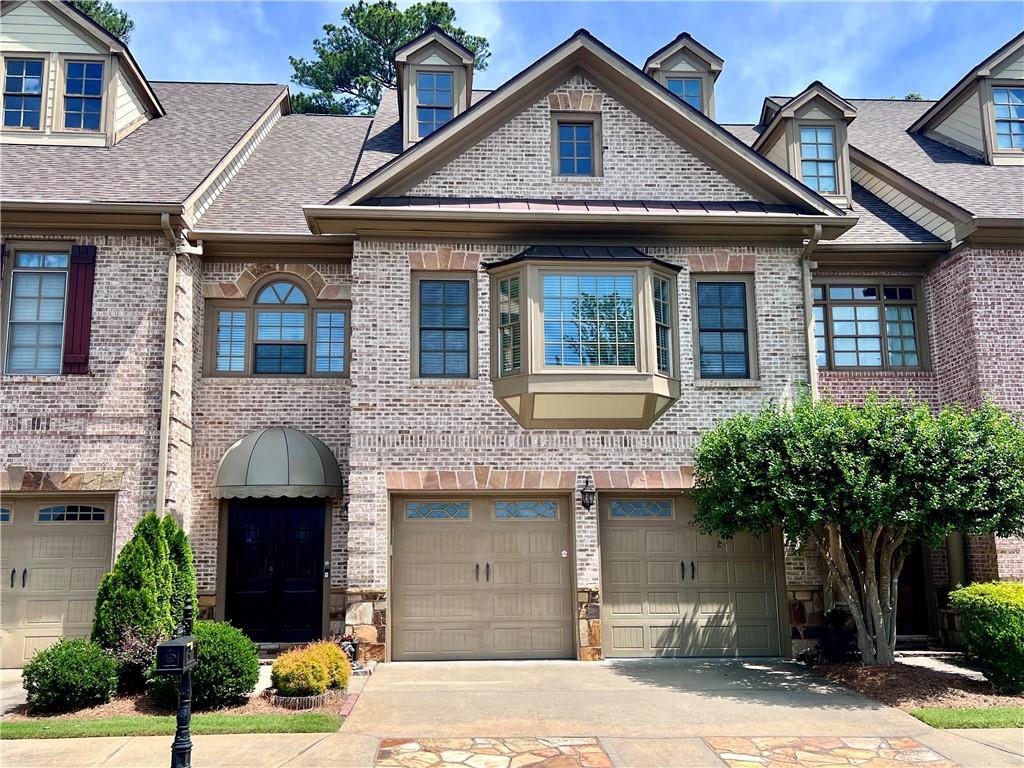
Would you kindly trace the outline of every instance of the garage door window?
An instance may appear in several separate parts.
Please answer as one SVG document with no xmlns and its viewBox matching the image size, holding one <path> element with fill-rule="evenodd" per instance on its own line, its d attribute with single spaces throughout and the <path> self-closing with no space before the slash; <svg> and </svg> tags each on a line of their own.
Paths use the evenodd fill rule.
<svg viewBox="0 0 1024 768">
<path fill-rule="evenodd" d="M 611 500 L 609 513 L 611 518 L 673 518 L 672 500 L 663 499 L 659 500 Z"/>
<path fill-rule="evenodd" d="M 443 502 L 416 502 L 407 502 L 406 509 L 406 517 L 410 520 L 464 519 L 470 519 L 470 505 L 468 501 Z"/>
<path fill-rule="evenodd" d="M 543 500 L 539 501 L 529 500 L 498 500 L 495 504 L 495 517 L 500 520 L 521 519 L 557 519 L 557 503 L 552 500 Z"/>
<path fill-rule="evenodd" d="M 10 523 L 12 520 L 12 514 L 10 509 L 4 508 L 0 508 L 0 523 Z"/>
<path fill-rule="evenodd" d="M 105 511 L 101 508 L 82 505 L 63 505 L 43 508 L 37 512 L 37 521 L 41 523 L 54 522 L 105 522 Z"/>
</svg>

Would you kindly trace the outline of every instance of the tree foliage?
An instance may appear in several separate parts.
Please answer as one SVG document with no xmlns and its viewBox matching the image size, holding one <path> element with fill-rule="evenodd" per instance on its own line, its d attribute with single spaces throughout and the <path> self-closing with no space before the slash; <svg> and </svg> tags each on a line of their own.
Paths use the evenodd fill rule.
<svg viewBox="0 0 1024 768">
<path fill-rule="evenodd" d="M 484 70 L 490 55 L 489 44 L 485 38 L 470 34 L 455 24 L 455 9 L 442 0 L 415 3 L 402 9 L 392 0 L 359 1 L 342 10 L 342 24 L 324 24 L 324 37 L 315 39 L 313 45 L 316 57 L 312 59 L 289 57 L 294 70 L 292 81 L 313 93 L 295 93 L 292 98 L 292 111 L 346 114 L 368 114 L 379 104 L 382 89 L 396 87 L 397 77 L 393 59 L 397 50 L 433 26 L 437 26 L 475 54 L 475 69 Z"/>
<path fill-rule="evenodd" d="M 989 403 L 972 412 L 954 406 L 933 414 L 927 406 L 896 400 L 883 403 L 872 397 L 862 407 L 801 398 L 793 406 L 771 405 L 756 415 L 739 415 L 723 422 L 703 436 L 695 456 L 697 523 L 705 531 L 728 539 L 741 530 L 762 533 L 781 527 L 787 541 L 801 547 L 813 542 L 822 552 L 835 586 L 847 602 L 858 630 L 858 643 L 864 662 L 892 664 L 895 641 L 896 589 L 902 564 L 911 547 L 919 540 L 935 546 L 954 529 L 967 534 L 1020 535 L 1024 530 L 1024 427 Z"/>
<path fill-rule="evenodd" d="M 120 9 L 107 0 L 72 0 L 72 5 L 87 15 L 93 20 L 123 42 L 127 43 L 134 28 L 135 24 L 126 11 Z"/>
</svg>

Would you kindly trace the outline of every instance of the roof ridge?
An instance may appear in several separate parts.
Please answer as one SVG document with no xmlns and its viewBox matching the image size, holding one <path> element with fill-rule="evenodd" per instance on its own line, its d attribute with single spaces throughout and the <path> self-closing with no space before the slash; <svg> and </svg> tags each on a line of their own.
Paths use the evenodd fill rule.
<svg viewBox="0 0 1024 768">
<path fill-rule="evenodd" d="M 284 84 L 267 82 L 263 83 L 240 82 L 234 81 L 209 81 L 187 80 L 171 80 L 151 79 L 148 81 L 152 83 L 171 84 L 194 85 L 232 85 L 262 87 L 269 87 L 288 88 L 288 85 Z"/>
</svg>

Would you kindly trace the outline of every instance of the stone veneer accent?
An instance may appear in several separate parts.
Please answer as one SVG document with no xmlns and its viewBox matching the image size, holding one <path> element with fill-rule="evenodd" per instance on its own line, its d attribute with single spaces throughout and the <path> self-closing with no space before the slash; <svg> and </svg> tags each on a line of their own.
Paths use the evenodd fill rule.
<svg viewBox="0 0 1024 768">
<path fill-rule="evenodd" d="M 598 589 L 586 589 L 577 592 L 578 635 L 579 639 L 578 658 L 582 661 L 599 661 L 603 658 L 601 628 L 600 597 Z"/>
<path fill-rule="evenodd" d="M 347 590 L 346 595 L 346 602 L 344 614 L 344 633 L 353 635 L 359 644 L 359 662 L 385 661 L 385 652 L 387 616 L 386 590 Z M 332 620 L 332 633 L 335 625 Z"/>
</svg>

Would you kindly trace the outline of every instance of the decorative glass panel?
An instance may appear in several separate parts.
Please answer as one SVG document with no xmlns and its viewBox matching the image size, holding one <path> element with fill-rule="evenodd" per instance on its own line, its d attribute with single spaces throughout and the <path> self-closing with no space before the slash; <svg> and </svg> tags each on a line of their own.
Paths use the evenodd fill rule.
<svg viewBox="0 0 1024 768">
<path fill-rule="evenodd" d="M 634 275 L 594 274 L 545 274 L 543 280 L 544 351 L 545 365 L 575 367 L 606 366 L 636 366 L 635 342 Z"/>
<path fill-rule="evenodd" d="M 521 335 L 520 312 L 520 279 L 517 274 L 498 281 L 499 293 L 499 315 L 498 330 L 500 338 L 500 374 L 505 375 L 521 370 Z"/>
<path fill-rule="evenodd" d="M 407 502 L 406 507 L 406 519 L 470 519 L 470 503 L 466 501 L 447 502 L 443 501 L 430 502 Z"/>
<path fill-rule="evenodd" d="M 558 141 L 559 175 L 593 175 L 594 169 L 593 124 L 589 122 L 583 123 L 559 123 L 557 129 Z"/>
<path fill-rule="evenodd" d="M 748 378 L 750 374 L 749 364 L 746 296 L 746 284 L 741 282 L 713 283 L 701 282 L 697 284 L 698 335 L 700 362 L 700 374 L 702 378 Z"/>
<path fill-rule="evenodd" d="M 262 289 L 257 298 L 256 303 L 261 304 L 283 304 L 304 305 L 308 303 L 303 292 L 298 287 L 291 283 L 282 281 L 270 284 Z"/>
<path fill-rule="evenodd" d="M 653 279 L 656 348 L 658 371 L 667 375 L 671 375 L 672 369 L 672 353 L 671 289 L 669 280 L 655 275 Z"/>
<path fill-rule="evenodd" d="M 6 508 L 0 508 L 0 523 L 10 523 L 12 520 L 12 513 L 10 509 Z"/>
<path fill-rule="evenodd" d="M 419 71 L 417 75 L 417 84 L 416 88 L 418 137 L 425 138 L 452 119 L 453 115 L 453 75 L 449 72 L 441 72 Z"/>
<path fill-rule="evenodd" d="M 17 272 L 17 265 L 11 281 L 11 299 L 8 330 L 7 373 L 59 374 L 61 370 L 67 272 Z M 38 259 L 40 266 L 46 261 L 46 254 L 25 254 L 25 263 L 31 263 Z"/>
<path fill-rule="evenodd" d="M 822 194 L 833 194 L 837 192 L 836 175 L 836 151 L 834 129 L 830 127 L 800 127 L 801 153 L 801 166 L 802 180 L 806 185 Z"/>
<path fill-rule="evenodd" d="M 346 313 L 342 311 L 336 311 L 326 312 L 322 311 L 316 313 L 315 344 L 315 371 L 321 373 L 343 373 L 345 369 L 346 320 Z"/>
<path fill-rule="evenodd" d="M 702 83 L 700 79 L 694 78 L 672 78 L 667 80 L 668 89 L 674 94 L 693 107 L 698 110 L 703 110 L 702 97 Z"/>
<path fill-rule="evenodd" d="M 557 519 L 557 502 L 548 500 L 540 501 L 524 500 L 514 501 L 501 500 L 496 501 L 495 516 L 499 519 Z"/>
<path fill-rule="evenodd" d="M 620 499 L 610 501 L 610 516 L 614 518 L 641 518 L 645 517 L 662 518 L 672 518 L 672 500 L 664 499 L 655 500 L 645 499 L 630 500 Z"/>
<path fill-rule="evenodd" d="M 7 59 L 3 93 L 3 127 L 8 128 L 18 128 L 39 129 L 41 124 L 41 91 L 43 75 L 43 59 Z"/>
<path fill-rule="evenodd" d="M 38 511 L 37 516 L 37 522 L 103 522 L 105 518 L 105 512 L 102 508 L 84 505 L 60 505 L 45 508 Z"/>
<path fill-rule="evenodd" d="M 243 373 L 245 369 L 246 329 L 246 311 L 218 311 L 216 354 L 216 371 L 221 372 Z"/>
<path fill-rule="evenodd" d="M 101 124 L 102 95 L 103 87 L 103 62 L 68 61 L 66 72 L 64 108 L 64 129 L 86 130 L 99 131 Z"/>
<path fill-rule="evenodd" d="M 997 149 L 1024 149 L 1024 87 L 996 87 L 992 89 L 995 114 L 996 142 Z"/>
<path fill-rule="evenodd" d="M 470 354 L 470 282 L 466 280 L 420 280 L 419 288 L 419 375 L 425 377 L 468 377 Z"/>
</svg>

